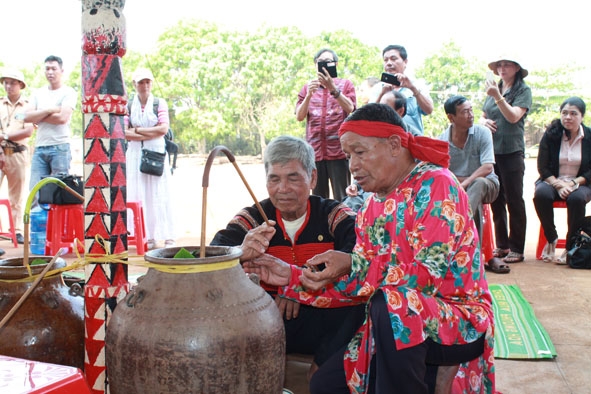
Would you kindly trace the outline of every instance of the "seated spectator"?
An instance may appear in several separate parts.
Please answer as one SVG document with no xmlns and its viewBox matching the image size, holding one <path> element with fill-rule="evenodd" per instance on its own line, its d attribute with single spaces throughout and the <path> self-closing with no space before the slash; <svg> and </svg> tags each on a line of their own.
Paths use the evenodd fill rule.
<svg viewBox="0 0 591 394">
<path fill-rule="evenodd" d="M 449 143 L 450 164 L 449 169 L 457 178 L 468 196 L 472 213 L 481 240 L 482 238 L 483 204 L 490 204 L 497 198 L 499 191 L 499 181 L 494 171 L 494 153 L 491 132 L 483 126 L 474 123 L 474 115 L 471 102 L 465 97 L 457 95 L 449 98 L 444 104 L 444 109 L 451 125 L 440 135 L 440 139 Z M 488 266 L 493 272 L 506 273 L 510 271 L 510 267 L 500 259 L 493 256 Z"/>
<path fill-rule="evenodd" d="M 540 176 L 536 183 L 534 197 L 534 205 L 547 242 L 543 250 L 542 257 L 544 261 L 560 264 L 566 264 L 566 251 L 572 247 L 572 237 L 581 226 L 585 216 L 586 205 L 591 199 L 591 190 L 589 186 L 591 181 L 591 129 L 582 123 L 586 108 L 584 101 L 578 97 L 570 97 L 560 105 L 560 119 L 555 119 L 547 128 L 539 145 L 537 164 Z M 554 220 L 553 201 L 566 201 L 567 209 L 567 221 L 568 229 L 566 243 L 566 249 L 557 260 L 555 253 L 558 236 Z"/>
<path fill-rule="evenodd" d="M 241 262 L 249 261 L 264 255 L 269 255 L 287 263 L 302 267 L 310 257 L 328 250 L 336 250 L 349 254 L 355 244 L 354 213 L 342 203 L 310 194 L 316 183 L 317 175 L 312 147 L 302 139 L 289 136 L 280 136 L 271 141 L 265 151 L 264 160 L 269 198 L 259 202 L 272 226 L 267 226 L 261 213 L 253 206 L 242 209 L 226 227 L 215 235 L 211 245 L 239 246 L 242 250 Z M 347 344 L 363 321 L 364 306 L 341 305 L 341 308 L 328 309 L 286 298 L 281 288 L 263 283 L 263 287 L 273 296 L 284 318 L 286 333 L 286 352 L 314 355 L 314 362 L 310 371 L 310 375 L 336 351 Z"/>
<path fill-rule="evenodd" d="M 400 116 L 387 105 L 367 104 L 349 115 L 339 130 L 340 142 L 349 160 L 351 173 L 363 188 L 374 193 L 356 217 L 357 242 L 351 254 L 331 249 L 308 260 L 306 269 L 266 255 L 245 263 L 245 270 L 257 274 L 268 283 L 284 287 L 286 297 L 307 304 L 321 303 L 330 308 L 361 302 L 367 303 L 366 320 L 352 341 L 323 364 L 310 381 L 311 394 L 387 393 L 394 392 L 420 394 L 432 392 L 440 369 L 455 375 L 459 363 L 479 359 L 469 374 L 470 382 L 495 393 L 493 357 L 493 320 L 491 298 L 480 258 L 480 246 L 474 241 L 476 228 L 470 213 L 468 197 L 447 167 L 449 160 L 447 143 L 429 138 L 412 136 L 404 130 Z M 324 270 L 313 269 L 325 265 Z"/>
</svg>

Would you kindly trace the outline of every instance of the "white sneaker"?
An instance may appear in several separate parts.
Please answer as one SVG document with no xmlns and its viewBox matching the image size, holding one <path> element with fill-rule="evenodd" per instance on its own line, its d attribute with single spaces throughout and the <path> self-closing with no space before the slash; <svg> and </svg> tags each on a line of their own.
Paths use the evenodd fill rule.
<svg viewBox="0 0 591 394">
<path fill-rule="evenodd" d="M 555 251 L 558 239 L 557 238 L 554 242 L 550 243 L 546 243 L 546 244 L 542 252 L 542 260 L 545 262 L 554 262 L 555 260 Z"/>
<path fill-rule="evenodd" d="M 165 247 L 171 247 L 175 246 L 175 241 L 171 239 L 169 239 L 165 241 Z"/>
<path fill-rule="evenodd" d="M 564 250 L 560 257 L 557 259 L 555 263 L 558 265 L 567 265 L 567 261 L 566 260 L 568 251 L 566 250 Z"/>
<path fill-rule="evenodd" d="M 154 249 L 156 245 L 155 240 L 151 239 L 147 241 L 147 249 L 150 250 Z"/>
</svg>

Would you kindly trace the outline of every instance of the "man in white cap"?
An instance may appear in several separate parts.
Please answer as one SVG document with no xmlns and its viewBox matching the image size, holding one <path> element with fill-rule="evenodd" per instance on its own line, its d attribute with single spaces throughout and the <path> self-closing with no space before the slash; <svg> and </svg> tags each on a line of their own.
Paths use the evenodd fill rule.
<svg viewBox="0 0 591 394">
<path fill-rule="evenodd" d="M 36 136 L 35 149 L 31 162 L 30 190 L 44 176 L 69 173 L 71 158 L 70 142 L 71 134 L 70 121 L 72 113 L 77 103 L 77 95 L 76 90 L 62 83 L 63 67 L 62 58 L 52 55 L 45 58 L 45 75 L 50 85 L 36 91 L 31 98 L 28 110 L 25 115 L 25 121 L 34 123 L 38 127 Z"/>
<path fill-rule="evenodd" d="M 23 73 L 17 70 L 4 70 L 0 76 L 0 80 L 6 93 L 5 97 L 0 98 L 0 147 L 0 186 L 6 176 L 8 183 L 9 199 L 13 216 L 17 241 L 20 245 L 24 243 L 23 230 L 23 211 L 26 192 L 25 187 L 27 173 L 26 173 L 29 163 L 28 140 L 34 129 L 33 124 L 24 122 L 24 114 L 29 102 L 22 96 L 21 91 L 26 88 Z M 2 255 L 5 252 L 0 250 Z"/>
</svg>

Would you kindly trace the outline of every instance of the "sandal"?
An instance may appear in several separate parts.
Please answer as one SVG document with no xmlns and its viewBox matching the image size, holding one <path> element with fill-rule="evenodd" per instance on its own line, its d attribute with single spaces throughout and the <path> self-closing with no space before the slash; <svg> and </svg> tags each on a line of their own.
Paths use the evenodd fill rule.
<svg viewBox="0 0 591 394">
<path fill-rule="evenodd" d="M 566 256 L 567 258 L 567 250 L 564 250 L 562 254 L 559 258 L 555 260 L 555 264 L 560 265 L 567 265 Z"/>
<path fill-rule="evenodd" d="M 512 250 L 508 249 L 497 248 L 493 250 L 493 256 L 499 258 L 503 258 L 507 256 L 511 251 Z"/>
<path fill-rule="evenodd" d="M 548 263 L 555 262 L 556 259 L 555 255 L 555 251 L 557 243 L 557 238 L 555 241 L 550 243 L 550 242 L 546 243 L 541 256 L 543 261 Z"/>
<path fill-rule="evenodd" d="M 493 272 L 499 274 L 505 274 L 510 272 L 510 267 L 506 264 L 499 258 L 494 257 L 489 260 L 487 264 L 485 264 L 485 270 Z"/>
<path fill-rule="evenodd" d="M 521 253 L 510 251 L 503 260 L 506 263 L 510 263 L 508 264 L 522 262 L 524 261 L 524 255 Z"/>
</svg>

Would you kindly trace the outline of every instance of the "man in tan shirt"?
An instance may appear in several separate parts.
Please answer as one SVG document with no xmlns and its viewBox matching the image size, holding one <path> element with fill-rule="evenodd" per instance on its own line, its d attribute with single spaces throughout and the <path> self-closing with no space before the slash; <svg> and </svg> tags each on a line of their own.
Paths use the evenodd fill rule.
<svg viewBox="0 0 591 394">
<path fill-rule="evenodd" d="M 27 170 L 29 163 L 28 139 L 32 135 L 34 128 L 33 123 L 24 123 L 24 114 L 28 101 L 22 96 L 21 91 L 27 87 L 22 72 L 15 70 L 4 70 L 0 76 L 0 80 L 6 92 L 6 96 L 0 99 L 0 145 L 2 149 L 0 153 L 0 185 L 6 176 L 8 183 L 8 191 L 17 237 L 17 243 L 24 244 L 23 229 L 23 218 L 27 179 Z"/>
</svg>

